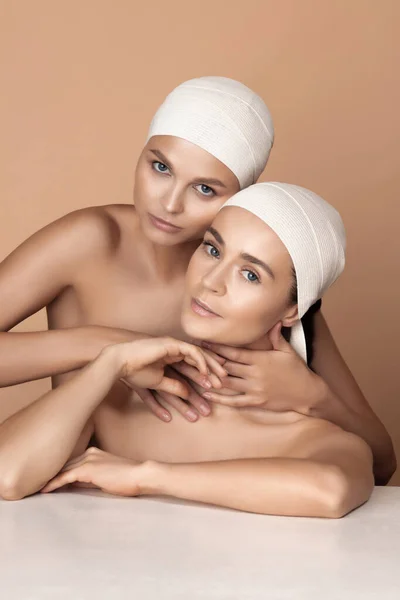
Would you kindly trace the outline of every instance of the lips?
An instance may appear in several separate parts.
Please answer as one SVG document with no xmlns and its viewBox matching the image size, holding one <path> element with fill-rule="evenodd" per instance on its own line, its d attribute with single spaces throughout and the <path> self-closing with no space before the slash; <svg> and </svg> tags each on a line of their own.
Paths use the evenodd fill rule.
<svg viewBox="0 0 400 600">
<path fill-rule="evenodd" d="M 158 229 L 169 233 L 177 233 L 183 230 L 182 229 L 182 228 L 175 225 L 169 222 L 159 218 L 150 213 L 148 214 L 150 222 Z"/>
<path fill-rule="evenodd" d="M 214 312 L 208 304 L 201 300 L 197 298 L 192 298 L 191 304 L 191 308 L 193 312 L 202 317 L 211 317 L 213 318 L 222 316 L 215 312 Z"/>
</svg>

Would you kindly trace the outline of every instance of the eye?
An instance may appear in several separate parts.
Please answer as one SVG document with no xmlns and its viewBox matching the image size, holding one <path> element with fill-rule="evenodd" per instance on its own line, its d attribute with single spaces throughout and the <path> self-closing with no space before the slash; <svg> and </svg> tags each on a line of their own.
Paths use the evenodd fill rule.
<svg viewBox="0 0 400 600">
<path fill-rule="evenodd" d="M 169 168 L 164 163 L 157 161 L 153 161 L 152 164 L 153 169 L 158 172 L 163 174 L 169 172 Z"/>
<path fill-rule="evenodd" d="M 202 195 L 210 198 L 214 196 L 215 196 L 215 191 L 210 187 L 204 184 L 200 184 L 193 187 Z"/>
<path fill-rule="evenodd" d="M 244 269 L 242 272 L 244 275 L 246 281 L 250 283 L 260 283 L 260 279 L 258 275 L 252 271 L 247 269 Z"/>
<path fill-rule="evenodd" d="M 211 243 L 207 241 L 205 241 L 203 242 L 203 246 L 204 248 L 206 253 L 214 258 L 219 258 L 220 254 L 218 249 Z"/>
</svg>

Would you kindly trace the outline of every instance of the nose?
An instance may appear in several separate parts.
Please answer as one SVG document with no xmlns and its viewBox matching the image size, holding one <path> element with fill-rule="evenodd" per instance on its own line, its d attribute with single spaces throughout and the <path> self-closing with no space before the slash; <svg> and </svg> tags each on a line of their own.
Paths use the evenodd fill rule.
<svg viewBox="0 0 400 600">
<path fill-rule="evenodd" d="M 165 194 L 162 198 L 161 203 L 163 207 L 168 214 L 181 214 L 184 209 L 184 190 L 180 189 L 178 185 L 172 185 Z"/>
<path fill-rule="evenodd" d="M 215 295 L 221 296 L 225 295 L 226 291 L 227 268 L 220 262 L 215 264 L 203 275 L 202 279 L 202 283 L 205 289 Z"/>
</svg>

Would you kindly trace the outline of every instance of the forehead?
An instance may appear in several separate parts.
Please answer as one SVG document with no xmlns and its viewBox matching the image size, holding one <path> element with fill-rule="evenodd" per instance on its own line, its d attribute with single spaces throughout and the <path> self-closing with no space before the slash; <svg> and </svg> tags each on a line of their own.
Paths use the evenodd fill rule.
<svg viewBox="0 0 400 600">
<path fill-rule="evenodd" d="M 269 226 L 256 216 L 243 208 L 229 206 L 222 209 L 217 215 L 212 223 L 212 227 L 218 231 L 222 237 L 228 250 L 240 253 L 245 253 L 250 254 L 260 259 L 266 260 L 275 257 L 286 258 L 291 262 L 290 256 L 285 246 L 278 236 Z"/>
<path fill-rule="evenodd" d="M 238 180 L 230 169 L 214 156 L 202 148 L 184 139 L 175 136 L 163 135 L 151 137 L 145 146 L 145 150 L 149 150 L 156 149 L 162 152 L 174 168 L 188 171 L 195 172 L 197 176 L 212 177 L 223 180 L 225 184 L 239 188 Z"/>
</svg>

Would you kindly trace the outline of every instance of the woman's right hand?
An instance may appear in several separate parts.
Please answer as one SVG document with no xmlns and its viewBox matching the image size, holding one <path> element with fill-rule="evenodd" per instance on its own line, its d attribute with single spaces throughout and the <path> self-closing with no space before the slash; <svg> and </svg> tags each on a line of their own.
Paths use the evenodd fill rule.
<svg viewBox="0 0 400 600">
<path fill-rule="evenodd" d="M 188 400 L 189 394 L 187 386 L 180 380 L 166 376 L 165 371 L 167 366 L 176 363 L 184 362 L 196 368 L 200 375 L 200 379 L 207 388 L 212 385 L 209 377 L 214 376 L 219 381 L 222 377 L 226 376 L 226 372 L 219 362 L 205 351 L 191 344 L 168 337 L 137 340 L 133 342 L 115 345 L 104 350 L 112 355 L 113 360 L 117 360 L 118 376 L 129 386 L 156 390 L 169 394 L 173 394 Z"/>
<path fill-rule="evenodd" d="M 185 387 L 188 393 L 184 400 L 178 395 L 165 392 L 131 386 L 137 395 L 153 414 L 163 421 L 167 423 L 172 420 L 172 415 L 169 409 L 172 408 L 184 418 L 188 421 L 193 423 L 197 421 L 200 415 L 207 418 L 211 413 L 211 406 L 201 395 L 206 391 L 222 391 L 221 374 L 219 377 L 213 372 L 209 375 L 209 379 L 205 381 L 203 375 L 194 367 L 183 361 L 181 362 L 171 365 L 166 369 L 166 373 L 169 377 L 180 381 Z M 209 350 L 202 349 L 203 353 L 223 366 L 225 360 Z M 225 392 L 235 394 L 229 390 L 225 390 Z"/>
</svg>

